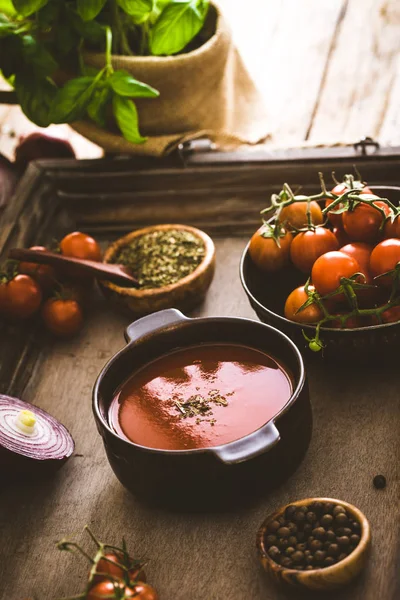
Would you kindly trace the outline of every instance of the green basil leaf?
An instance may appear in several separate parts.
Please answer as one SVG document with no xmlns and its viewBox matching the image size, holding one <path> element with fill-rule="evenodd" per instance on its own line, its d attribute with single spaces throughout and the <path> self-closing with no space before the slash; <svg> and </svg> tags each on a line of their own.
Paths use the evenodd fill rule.
<svg viewBox="0 0 400 600">
<path fill-rule="evenodd" d="M 125 139 L 134 144 L 139 144 L 145 142 L 148 138 L 141 136 L 138 125 L 138 113 L 135 104 L 127 98 L 115 95 L 113 97 L 113 110 L 116 121 Z"/>
<path fill-rule="evenodd" d="M 78 13 L 84 21 L 89 21 L 94 19 L 100 13 L 104 6 L 107 0 L 77 0 L 77 9 Z"/>
<path fill-rule="evenodd" d="M 1 14 L 0 16 L 0 37 L 4 37 L 8 36 L 13 33 L 13 32 L 16 28 L 16 24 L 6 21 L 2 21 L 1 18 Z"/>
<path fill-rule="evenodd" d="M 39 79 L 24 75 L 25 76 L 17 75 L 15 79 L 15 89 L 18 101 L 22 110 L 29 119 L 37 125 L 41 127 L 46 127 L 51 124 L 50 112 L 57 90 L 56 86 L 47 79 Z"/>
<path fill-rule="evenodd" d="M 13 0 L 14 7 L 18 13 L 25 17 L 29 16 L 38 11 L 42 8 L 47 4 L 49 0 Z"/>
<path fill-rule="evenodd" d="M 159 97 L 159 91 L 146 84 L 137 80 L 124 70 L 120 70 L 113 73 L 108 80 L 109 83 L 115 93 L 121 96 L 134 97 Z"/>
<path fill-rule="evenodd" d="M 87 106 L 90 101 L 95 88 L 95 77 L 85 77 L 75 78 L 67 82 L 63 88 L 59 89 L 55 98 L 51 113 L 51 121 L 54 123 L 69 123 L 84 117 Z"/>
<path fill-rule="evenodd" d="M 198 0 L 173 0 L 170 4 L 165 7 L 150 33 L 150 50 L 153 55 L 172 55 L 179 52 L 198 34 L 202 27 L 206 17 L 208 5 Z"/>
<path fill-rule="evenodd" d="M 9 16 L 14 16 L 16 11 L 12 2 L 12 0 L 0 0 L 0 13 L 3 13 Z"/>
<path fill-rule="evenodd" d="M 131 16 L 135 24 L 140 24 L 147 21 L 154 8 L 154 0 L 117 0 L 118 5 L 121 7 L 124 12 Z"/>
<path fill-rule="evenodd" d="M 25 35 L 22 39 L 22 54 L 24 62 L 27 68 L 32 71 L 37 75 L 43 77 L 50 75 L 57 69 L 58 65 L 52 56 L 45 47 L 30 35 Z"/>
<path fill-rule="evenodd" d="M 89 117 L 101 127 L 105 128 L 107 117 L 107 109 L 109 102 L 111 98 L 111 90 L 107 87 L 103 87 L 105 88 L 95 90 L 91 99 L 87 107 L 87 113 Z"/>
</svg>

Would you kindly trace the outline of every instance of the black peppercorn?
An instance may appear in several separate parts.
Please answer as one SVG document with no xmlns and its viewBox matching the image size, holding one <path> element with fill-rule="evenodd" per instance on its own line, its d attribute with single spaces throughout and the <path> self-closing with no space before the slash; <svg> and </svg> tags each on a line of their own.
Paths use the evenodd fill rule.
<svg viewBox="0 0 400 600">
<path fill-rule="evenodd" d="M 386 486 L 386 480 L 385 476 L 381 475 L 376 475 L 373 480 L 373 484 L 376 489 L 384 489 Z"/>
<path fill-rule="evenodd" d="M 296 534 L 298 530 L 298 529 L 295 523 L 291 522 L 290 521 L 287 525 L 287 527 L 289 530 L 291 534 Z"/>
<path fill-rule="evenodd" d="M 304 505 L 305 506 L 299 506 L 298 505 L 297 510 L 301 512 L 307 513 L 309 509 L 308 510 L 308 506 Z"/>
<path fill-rule="evenodd" d="M 321 541 L 316 539 L 313 539 L 313 540 L 309 545 L 310 550 L 314 552 L 323 548 L 323 545 Z"/>
<path fill-rule="evenodd" d="M 278 548 L 282 551 L 286 550 L 287 547 L 289 547 L 288 539 L 282 538 L 278 540 Z"/>
<path fill-rule="evenodd" d="M 331 529 L 326 532 L 326 540 L 330 541 L 331 542 L 336 540 L 336 535 L 333 530 L 332 531 Z"/>
<path fill-rule="evenodd" d="M 336 534 L 339 536 L 348 536 L 352 534 L 354 532 L 348 527 L 340 527 L 336 529 Z"/>
<path fill-rule="evenodd" d="M 354 520 L 351 524 L 352 531 L 355 533 L 361 533 L 361 526 L 359 522 L 355 521 Z M 350 534 L 345 533 L 348 535 Z"/>
<path fill-rule="evenodd" d="M 296 546 L 296 550 L 303 552 L 305 552 L 307 549 L 307 544 L 305 543 L 298 543 Z"/>
<path fill-rule="evenodd" d="M 305 568 L 305 570 L 313 570 L 314 567 L 311 565 L 307 565 Z"/>
<path fill-rule="evenodd" d="M 305 520 L 305 514 L 303 511 L 297 510 L 293 517 L 293 520 L 298 524 L 300 524 L 304 522 Z"/>
<path fill-rule="evenodd" d="M 298 541 L 301 542 L 305 540 L 307 535 L 306 532 L 299 531 L 296 535 Z"/>
<path fill-rule="evenodd" d="M 272 533 L 274 533 L 279 529 L 280 525 L 280 524 L 276 519 L 268 524 L 268 531 Z"/>
<path fill-rule="evenodd" d="M 347 514 L 346 511 L 346 509 L 342 506 L 337 504 L 333 510 L 333 516 L 336 516 L 341 513 Z"/>
<path fill-rule="evenodd" d="M 288 538 L 288 542 L 290 546 L 296 546 L 296 545 L 298 542 L 297 537 L 293 535 L 292 535 Z"/>
<path fill-rule="evenodd" d="M 327 540 L 324 542 L 323 543 L 323 547 L 326 551 L 327 550 L 332 542 L 332 541 L 336 541 L 336 537 L 335 536 L 334 540 Z"/>
<path fill-rule="evenodd" d="M 285 555 L 290 557 L 295 551 L 295 548 L 291 546 L 287 547 L 285 551 Z"/>
<path fill-rule="evenodd" d="M 333 510 L 335 505 L 332 503 L 328 502 L 323 505 L 323 508 L 324 514 L 329 513 L 327 514 L 332 514 Z"/>
<path fill-rule="evenodd" d="M 333 516 L 329 514 L 325 514 L 321 517 L 320 522 L 321 526 L 329 528 L 333 522 Z"/>
<path fill-rule="evenodd" d="M 277 520 L 280 526 L 284 526 L 286 523 L 286 521 L 284 517 L 282 516 L 277 519 Z"/>
<path fill-rule="evenodd" d="M 335 557 L 339 555 L 340 551 L 340 549 L 338 545 L 334 543 L 331 543 L 327 550 L 329 556 Z"/>
<path fill-rule="evenodd" d="M 307 555 L 309 556 L 305 556 L 305 563 L 308 565 L 312 565 L 314 561 L 313 555 Z"/>
<path fill-rule="evenodd" d="M 304 550 L 304 553 L 306 557 L 311 556 L 312 553 L 311 552 L 309 549 L 305 549 L 307 550 Z"/>
<path fill-rule="evenodd" d="M 319 550 L 315 552 L 314 557 L 315 562 L 320 563 L 324 562 L 323 561 L 326 557 L 326 552 L 322 550 Z"/>
<path fill-rule="evenodd" d="M 343 548 L 347 548 L 350 544 L 350 540 L 348 536 L 340 536 L 339 538 L 338 536 L 336 541 L 339 546 L 343 549 Z"/>
<path fill-rule="evenodd" d="M 278 537 L 286 538 L 289 537 L 291 532 L 290 531 L 288 527 L 282 526 L 284 527 L 280 527 L 277 532 Z"/>
<path fill-rule="evenodd" d="M 332 566 L 336 562 L 334 558 L 330 556 L 327 556 L 324 560 L 324 566 L 329 567 L 327 566 Z"/>
<path fill-rule="evenodd" d="M 316 538 L 317 539 L 323 540 L 325 537 L 326 533 L 324 528 L 323 527 L 319 527 L 312 530 L 312 536 Z"/>
<path fill-rule="evenodd" d="M 275 546 L 271 546 L 268 551 L 269 556 L 274 560 L 279 557 L 281 553 L 280 552 L 279 548 Z"/>
<path fill-rule="evenodd" d="M 321 502 L 317 501 L 315 502 L 313 502 L 310 506 L 310 510 L 317 514 L 317 515 L 321 513 L 323 509 L 323 505 Z"/>
<path fill-rule="evenodd" d="M 340 561 L 347 557 L 347 554 L 344 552 L 342 552 L 338 557 L 338 561 Z"/>
<path fill-rule="evenodd" d="M 291 559 L 291 558 L 287 557 L 283 557 L 280 563 L 283 567 L 287 568 L 291 568 L 293 563 Z"/>
<path fill-rule="evenodd" d="M 348 524 L 348 518 L 346 514 L 341 512 L 336 515 L 334 519 L 335 525 L 335 526 L 344 527 Z"/>
<path fill-rule="evenodd" d="M 265 539 L 267 545 L 269 546 L 276 545 L 278 539 L 276 535 L 272 534 L 268 535 L 267 535 Z"/>
<path fill-rule="evenodd" d="M 317 517 L 315 513 L 311 511 L 310 511 L 306 513 L 306 520 L 307 522 L 312 524 L 316 522 L 317 521 Z"/>
<path fill-rule="evenodd" d="M 350 543 L 354 546 L 358 545 L 360 541 L 360 536 L 356 534 L 354 534 L 350 536 Z"/>
<path fill-rule="evenodd" d="M 305 557 L 303 552 L 301 551 L 296 550 L 291 557 L 294 563 L 301 563 L 304 561 Z"/>
<path fill-rule="evenodd" d="M 293 505 L 290 505 L 286 508 L 285 513 L 285 518 L 289 521 L 291 520 L 297 509 L 297 507 Z"/>
</svg>

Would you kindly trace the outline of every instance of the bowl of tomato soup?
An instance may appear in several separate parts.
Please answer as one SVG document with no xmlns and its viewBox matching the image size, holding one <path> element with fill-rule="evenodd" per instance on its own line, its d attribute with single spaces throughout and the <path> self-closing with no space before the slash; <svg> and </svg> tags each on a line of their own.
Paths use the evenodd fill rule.
<svg viewBox="0 0 400 600">
<path fill-rule="evenodd" d="M 105 366 L 95 385 L 93 399 L 94 414 L 111 466 L 121 483 L 137 495 L 150 502 L 208 506 L 221 500 L 246 498 L 253 492 L 273 487 L 290 475 L 300 462 L 308 446 L 311 434 L 312 420 L 306 379 L 302 357 L 293 342 L 279 331 L 267 325 L 246 319 L 226 317 L 188 318 L 175 309 L 168 309 L 143 318 L 131 324 L 126 331 L 127 345 Z"/>
</svg>

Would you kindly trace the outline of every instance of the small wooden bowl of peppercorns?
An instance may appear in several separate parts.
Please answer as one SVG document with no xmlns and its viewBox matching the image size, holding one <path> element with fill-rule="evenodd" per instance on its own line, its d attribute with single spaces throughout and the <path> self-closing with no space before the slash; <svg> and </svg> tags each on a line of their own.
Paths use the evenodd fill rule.
<svg viewBox="0 0 400 600">
<path fill-rule="evenodd" d="M 264 521 L 257 534 L 257 546 L 261 562 L 265 570 L 281 582 L 314 590 L 332 590 L 346 585 L 360 573 L 366 561 L 371 540 L 370 527 L 368 521 L 361 511 L 349 503 L 329 498 L 309 498 L 294 502 L 278 510 Z"/>
</svg>

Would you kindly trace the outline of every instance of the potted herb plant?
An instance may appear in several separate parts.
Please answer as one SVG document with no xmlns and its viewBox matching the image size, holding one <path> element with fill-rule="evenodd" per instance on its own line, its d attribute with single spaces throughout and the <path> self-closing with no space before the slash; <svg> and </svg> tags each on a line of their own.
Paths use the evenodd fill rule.
<svg viewBox="0 0 400 600">
<path fill-rule="evenodd" d="M 110 152 L 122 152 L 161 155 L 185 139 L 206 135 L 219 141 L 234 143 L 254 143 L 265 137 L 266 129 L 264 110 L 261 100 L 233 44 L 230 32 L 217 7 L 205 0 L 0 0 L 0 68 L 4 76 L 14 87 L 18 101 L 27 117 L 41 127 L 56 123 L 69 123 L 81 133 Z"/>
</svg>

